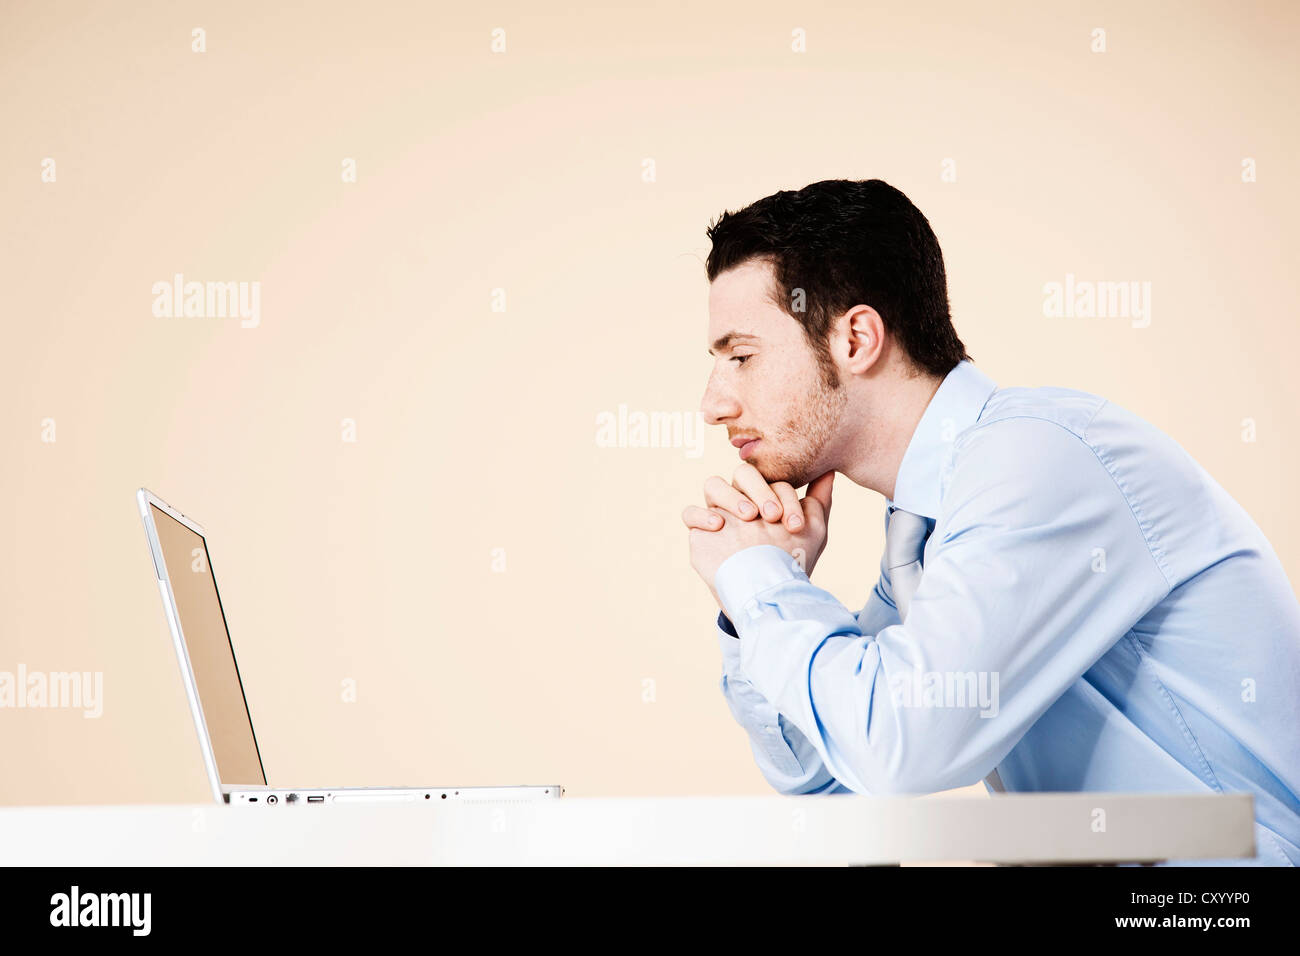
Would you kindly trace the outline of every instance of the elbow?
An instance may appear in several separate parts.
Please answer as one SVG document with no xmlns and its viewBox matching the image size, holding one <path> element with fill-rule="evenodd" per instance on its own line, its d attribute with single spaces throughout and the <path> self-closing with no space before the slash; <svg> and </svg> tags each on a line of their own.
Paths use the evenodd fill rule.
<svg viewBox="0 0 1300 956">
<path fill-rule="evenodd" d="M 864 788 L 873 795 L 886 796 L 899 796 L 934 792 L 926 779 L 901 773 L 874 772 L 871 776 L 858 778 L 864 780 Z"/>
<path fill-rule="evenodd" d="M 804 796 L 831 795 L 852 791 L 833 777 L 826 775 L 826 779 L 819 779 L 815 777 L 809 779 L 795 780 L 787 778 L 783 780 L 777 780 L 769 779 L 769 783 L 777 793 L 787 796 Z"/>
<path fill-rule="evenodd" d="M 951 751 L 940 742 L 927 740 L 924 746 L 908 747 L 898 743 L 882 752 L 877 748 L 868 748 L 850 768 L 859 783 L 854 785 L 854 790 L 875 795 L 910 795 L 929 794 L 977 782 L 979 777 L 960 773 L 956 760 L 949 757 Z M 969 775 L 971 780 L 958 779 Z"/>
<path fill-rule="evenodd" d="M 953 762 L 940 763 L 931 759 L 916 765 L 887 770 L 876 768 L 867 776 L 859 777 L 871 793 L 881 795 L 924 795 L 950 790 L 977 784 L 987 776 Z"/>
</svg>

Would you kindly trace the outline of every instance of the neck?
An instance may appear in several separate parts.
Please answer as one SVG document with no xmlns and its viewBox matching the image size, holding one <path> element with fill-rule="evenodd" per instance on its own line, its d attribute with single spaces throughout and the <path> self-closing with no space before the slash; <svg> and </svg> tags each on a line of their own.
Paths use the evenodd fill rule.
<svg viewBox="0 0 1300 956">
<path fill-rule="evenodd" d="M 851 438 L 840 466 L 835 469 L 857 484 L 875 491 L 891 501 L 894 497 L 896 481 L 905 452 L 926 409 L 942 382 L 942 377 L 925 374 L 912 378 L 893 376 L 877 382 L 864 383 L 856 403 L 860 411 L 850 419 L 862 423 Z"/>
</svg>

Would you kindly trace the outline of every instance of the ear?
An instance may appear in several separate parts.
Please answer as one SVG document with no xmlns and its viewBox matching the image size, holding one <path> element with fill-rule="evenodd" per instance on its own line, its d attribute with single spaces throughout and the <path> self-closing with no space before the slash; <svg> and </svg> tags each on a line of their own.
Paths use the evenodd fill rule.
<svg viewBox="0 0 1300 956">
<path fill-rule="evenodd" d="M 847 312 L 843 318 L 843 333 L 847 346 L 845 361 L 848 371 L 853 374 L 862 374 L 868 371 L 875 365 L 883 351 L 885 330 L 883 320 L 874 308 L 860 304 Z"/>
</svg>

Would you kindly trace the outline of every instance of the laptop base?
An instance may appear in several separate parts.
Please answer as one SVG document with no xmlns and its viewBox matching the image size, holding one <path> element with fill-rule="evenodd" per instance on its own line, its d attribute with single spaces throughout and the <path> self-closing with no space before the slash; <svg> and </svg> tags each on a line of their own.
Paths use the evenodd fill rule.
<svg viewBox="0 0 1300 956">
<path fill-rule="evenodd" d="M 303 788 L 246 787 L 232 789 L 223 793 L 224 803 L 237 806 L 267 806 L 320 805 L 336 803 L 377 803 L 410 804 L 449 800 L 516 802 L 560 798 L 564 789 L 558 785 L 513 785 L 494 787 L 487 786 L 450 788 L 375 787 Z"/>
</svg>

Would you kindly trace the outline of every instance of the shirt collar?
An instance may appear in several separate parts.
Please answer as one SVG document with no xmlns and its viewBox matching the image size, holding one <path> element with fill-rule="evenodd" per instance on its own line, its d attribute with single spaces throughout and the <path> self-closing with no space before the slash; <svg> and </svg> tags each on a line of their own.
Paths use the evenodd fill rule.
<svg viewBox="0 0 1300 956">
<path fill-rule="evenodd" d="M 895 484 L 894 499 L 886 499 L 889 506 L 938 520 L 943 469 L 956 436 L 976 422 L 987 401 L 997 389 L 997 384 L 967 359 L 961 361 L 947 375 L 930 401 L 911 438 L 900 465 Z"/>
</svg>

